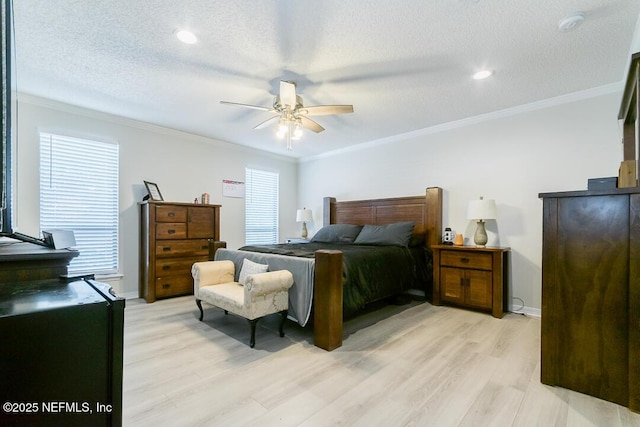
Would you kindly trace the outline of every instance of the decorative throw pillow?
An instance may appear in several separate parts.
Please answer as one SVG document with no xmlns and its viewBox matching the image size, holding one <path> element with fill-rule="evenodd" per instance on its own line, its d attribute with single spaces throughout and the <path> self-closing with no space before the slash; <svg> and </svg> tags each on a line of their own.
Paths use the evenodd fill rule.
<svg viewBox="0 0 640 427">
<path fill-rule="evenodd" d="M 323 227 L 312 237 L 311 242 L 322 243 L 346 243 L 348 244 L 353 243 L 356 238 L 362 229 L 362 226 L 349 224 L 332 224 Z"/>
<path fill-rule="evenodd" d="M 355 240 L 353 244 L 381 245 L 396 246 L 408 246 L 410 240 L 415 226 L 414 222 L 400 222 L 386 225 L 365 225 L 360 233 Z"/>
<path fill-rule="evenodd" d="M 245 258 L 241 269 L 238 281 L 239 284 L 244 285 L 248 275 L 266 272 L 268 269 L 268 265 L 262 264 L 257 263 Z"/>
</svg>

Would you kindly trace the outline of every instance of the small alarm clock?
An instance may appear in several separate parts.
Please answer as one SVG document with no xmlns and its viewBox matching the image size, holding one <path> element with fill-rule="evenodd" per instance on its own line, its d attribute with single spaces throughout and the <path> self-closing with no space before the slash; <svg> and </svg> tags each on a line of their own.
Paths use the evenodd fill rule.
<svg viewBox="0 0 640 427">
<path fill-rule="evenodd" d="M 450 229 L 452 228 L 446 227 L 444 233 L 442 243 L 446 245 L 453 245 L 456 233 Z"/>
</svg>

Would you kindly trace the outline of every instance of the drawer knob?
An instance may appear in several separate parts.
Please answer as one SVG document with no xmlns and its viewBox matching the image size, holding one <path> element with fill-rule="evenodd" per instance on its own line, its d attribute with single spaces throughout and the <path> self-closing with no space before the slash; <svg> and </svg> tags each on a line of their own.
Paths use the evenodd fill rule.
<svg viewBox="0 0 640 427">
<path fill-rule="evenodd" d="M 176 231 L 174 229 L 170 229 L 166 232 L 169 234 L 175 234 Z"/>
<path fill-rule="evenodd" d="M 171 247 L 163 247 L 163 251 L 165 252 L 169 252 L 171 251 Z"/>
<path fill-rule="evenodd" d="M 464 264 L 466 264 L 470 261 L 469 258 L 464 257 L 459 260 Z"/>
<path fill-rule="evenodd" d="M 166 271 L 171 269 L 171 267 L 167 265 L 166 265 L 162 267 L 162 270 Z"/>
<path fill-rule="evenodd" d="M 174 217 L 175 215 L 175 213 L 173 212 L 169 212 L 168 215 L 168 217 Z"/>
<path fill-rule="evenodd" d="M 170 288 L 170 284 L 165 283 L 165 284 L 162 285 L 163 290 L 164 289 L 168 289 Z"/>
</svg>

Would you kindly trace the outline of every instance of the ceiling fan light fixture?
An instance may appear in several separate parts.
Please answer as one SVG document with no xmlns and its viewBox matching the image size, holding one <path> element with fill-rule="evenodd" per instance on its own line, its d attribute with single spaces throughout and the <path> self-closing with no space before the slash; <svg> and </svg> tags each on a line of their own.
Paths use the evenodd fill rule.
<svg viewBox="0 0 640 427">
<path fill-rule="evenodd" d="M 487 78 L 494 74 L 492 70 L 480 70 L 473 75 L 473 79 L 478 80 L 482 80 Z"/>
<path fill-rule="evenodd" d="M 221 104 L 244 107 L 274 113 L 276 114 L 255 126 L 254 129 L 260 129 L 273 124 L 277 121 L 278 125 L 275 133 L 278 138 L 286 140 L 287 150 L 292 150 L 292 141 L 300 140 L 306 130 L 318 133 L 326 130 L 321 125 L 307 116 L 321 116 L 338 114 L 353 113 L 353 105 L 319 105 L 308 107 L 304 107 L 302 97 L 296 93 L 296 86 L 294 82 L 280 80 L 280 90 L 274 100 L 271 108 L 225 101 L 220 101 Z"/>
<path fill-rule="evenodd" d="M 289 131 L 289 126 L 288 122 L 284 119 L 280 119 L 279 121 L 278 128 L 278 134 L 284 134 Z"/>
<path fill-rule="evenodd" d="M 182 42 L 186 44 L 193 44 L 197 43 L 198 40 L 194 33 L 190 31 L 186 30 L 177 30 L 175 33 L 176 37 Z"/>
</svg>

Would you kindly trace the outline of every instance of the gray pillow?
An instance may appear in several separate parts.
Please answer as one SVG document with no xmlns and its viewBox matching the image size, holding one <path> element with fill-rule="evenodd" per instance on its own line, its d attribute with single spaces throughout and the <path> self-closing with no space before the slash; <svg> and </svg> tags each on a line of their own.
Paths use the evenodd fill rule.
<svg viewBox="0 0 640 427">
<path fill-rule="evenodd" d="M 244 285 L 248 275 L 266 272 L 268 269 L 268 265 L 256 263 L 250 260 L 245 258 L 241 269 L 238 281 L 239 284 Z"/>
<path fill-rule="evenodd" d="M 382 225 L 365 225 L 353 243 L 356 244 L 377 245 L 398 246 L 408 246 L 410 240 L 413 232 L 414 222 L 399 222 L 397 223 Z"/>
<path fill-rule="evenodd" d="M 344 243 L 348 244 L 353 243 L 363 227 L 359 225 L 345 224 L 332 224 L 323 227 L 312 237 L 311 242 L 322 243 Z"/>
</svg>

